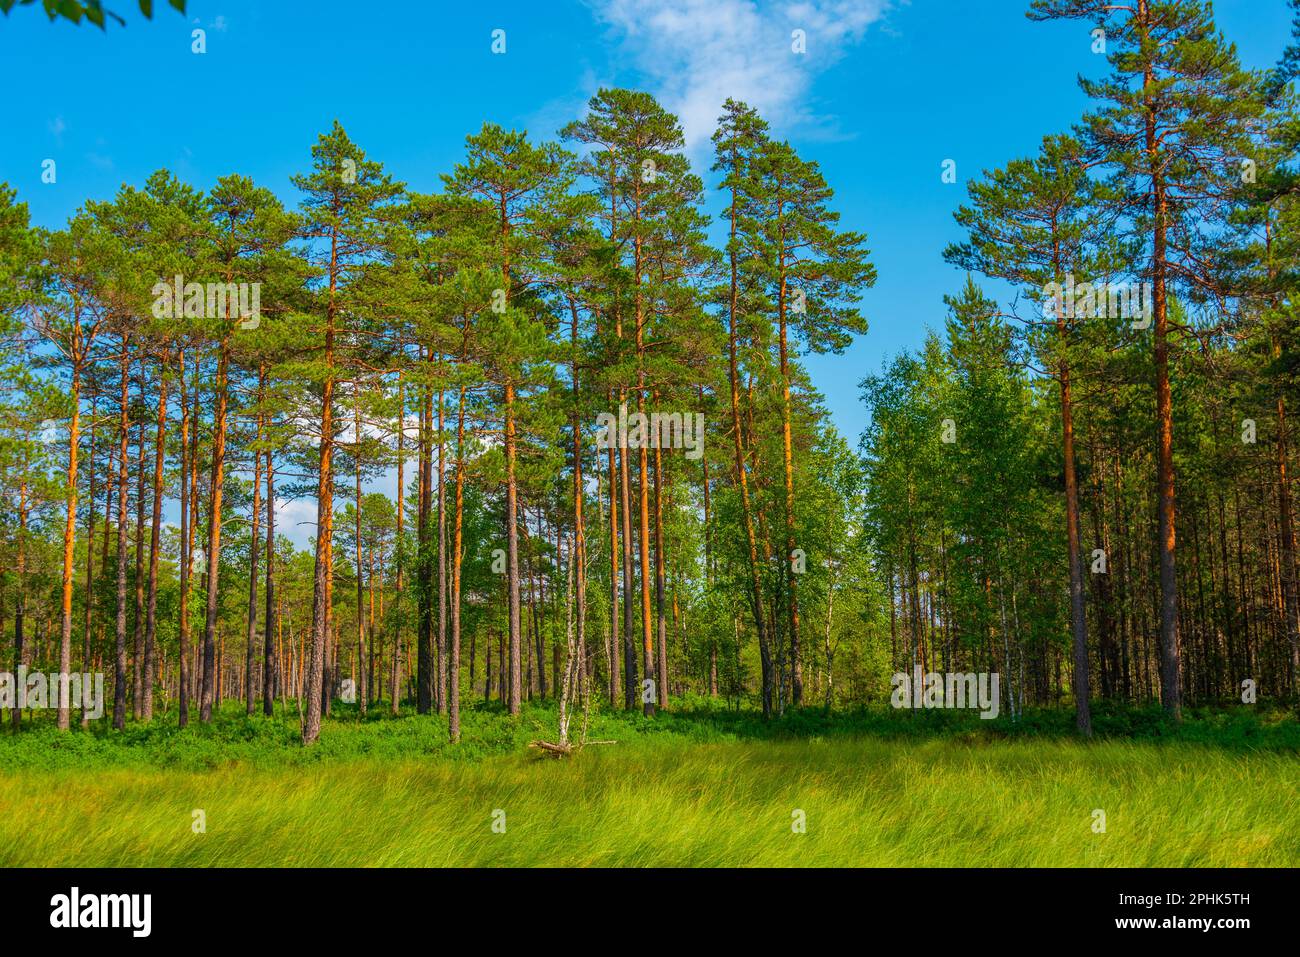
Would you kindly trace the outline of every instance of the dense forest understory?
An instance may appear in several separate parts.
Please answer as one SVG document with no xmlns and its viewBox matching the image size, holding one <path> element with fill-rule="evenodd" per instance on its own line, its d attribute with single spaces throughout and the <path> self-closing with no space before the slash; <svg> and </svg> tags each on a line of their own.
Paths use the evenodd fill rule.
<svg viewBox="0 0 1300 957">
<path fill-rule="evenodd" d="M 1300 691 L 1300 620 L 1292 489 L 1300 214 L 1292 51 L 1275 71 L 1245 71 L 1203 5 L 1184 0 L 1105 8 L 1086 0 L 1034 0 L 1031 17 L 1105 21 L 1110 78 L 1081 83 L 1093 106 L 1070 132 L 969 182 L 946 258 L 968 274 L 940 311 L 908 318 L 937 328 L 919 349 L 855 371 L 871 422 L 855 446 L 837 432 L 802 358 L 842 351 L 866 331 L 874 269 L 865 233 L 842 224 L 823 172 L 746 105 L 728 99 L 714 133 L 711 169 L 693 170 L 679 121 L 646 92 L 604 88 L 553 143 L 486 123 L 432 194 L 398 183 L 336 123 L 312 145 L 289 201 L 238 174 L 200 191 L 165 169 L 105 200 L 88 199 L 62 229 L 34 228 L 16 190 L 0 185 L 0 621 L 14 674 L 104 674 L 104 723 L 49 690 L 0 685 L 0 710 L 17 734 L 57 753 L 98 748 L 108 734 L 144 749 L 210 739 L 167 733 L 242 709 L 241 735 L 320 748 L 358 722 L 379 741 L 414 714 L 435 716 L 448 753 L 471 737 L 599 750 L 591 727 L 661 721 L 699 704 L 782 726 L 806 713 L 850 715 L 896 703 L 898 673 L 996 674 L 996 724 L 1034 728 L 1041 714 L 1069 714 L 1079 736 L 1115 732 L 1099 716 L 1159 709 L 1172 729 L 1192 710 L 1232 705 L 1246 723 L 1294 722 Z M 1166 756 L 1195 765 L 1198 751 L 1085 752 L 1052 737 L 1053 761 L 1100 760 L 1111 785 Z M 876 743 L 819 743 L 828 781 L 850 773 L 856 746 L 892 765 Z M 589 773 L 619 775 L 618 762 L 671 762 L 663 753 L 608 746 Z M 979 757 L 944 751 L 959 775 L 1016 759 L 1012 740 Z M 1231 861 L 1228 844 L 1187 858 L 1126 856 L 1127 862 Z M 789 760 L 787 744 L 763 742 L 754 762 Z M 160 861 L 208 859 L 162 842 Z M 893 813 L 846 797 L 843 815 Z M 1213 806 L 1195 782 L 1179 800 Z"/>
</svg>

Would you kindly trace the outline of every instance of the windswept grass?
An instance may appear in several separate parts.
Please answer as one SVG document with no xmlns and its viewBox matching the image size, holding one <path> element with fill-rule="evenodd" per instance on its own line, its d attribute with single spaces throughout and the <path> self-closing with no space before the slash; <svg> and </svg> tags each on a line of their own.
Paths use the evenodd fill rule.
<svg viewBox="0 0 1300 957">
<path fill-rule="evenodd" d="M 540 758 L 522 749 L 528 738 L 546 736 L 553 714 L 535 707 L 514 723 L 491 708 L 467 714 L 467 741 L 453 759 L 436 718 L 331 720 L 317 749 L 297 746 L 292 725 L 226 714 L 212 728 L 135 730 L 130 745 L 96 734 L 72 734 L 55 759 L 34 760 L 50 743 L 43 728 L 0 737 L 0 865 L 169 866 L 659 865 L 1300 866 L 1300 757 L 1285 744 L 1287 731 L 1220 726 L 1217 746 L 1196 741 L 1216 736 L 1191 722 L 1170 740 L 1076 742 L 1046 730 L 1009 735 L 978 723 L 941 721 L 909 732 L 896 715 L 865 715 L 828 722 L 809 712 L 784 727 L 756 724 L 745 713 L 641 718 L 602 716 L 593 723 L 592 738 L 617 738 L 615 745 L 589 747 L 569 761 Z M 193 833 L 194 810 L 206 812 L 206 833 Z M 1105 811 L 1105 833 L 1094 833 L 1094 810 Z M 1267 752 L 1239 742 L 1252 737 L 1272 743 Z M 494 811 L 504 812 L 505 833 L 493 832 Z M 797 810 L 806 816 L 806 833 L 793 832 Z"/>
<path fill-rule="evenodd" d="M 588 749 L 569 762 L 512 755 L 472 762 L 356 760 L 281 769 L 232 767 L 206 772 L 125 769 L 9 775 L 0 789 L 0 865 L 382 865 L 963 865 L 1296 866 L 1300 861 L 1300 762 L 1285 755 L 1240 756 L 1187 745 L 1162 748 L 1147 744 L 993 743 L 845 741 L 694 744 L 664 739 Z M 195 808 L 206 812 L 206 834 L 191 830 Z M 1093 833 L 1095 808 L 1106 811 L 1106 833 Z M 807 834 L 792 832 L 796 809 L 806 814 Z M 492 832 L 496 810 L 504 811 L 505 833 Z"/>
</svg>

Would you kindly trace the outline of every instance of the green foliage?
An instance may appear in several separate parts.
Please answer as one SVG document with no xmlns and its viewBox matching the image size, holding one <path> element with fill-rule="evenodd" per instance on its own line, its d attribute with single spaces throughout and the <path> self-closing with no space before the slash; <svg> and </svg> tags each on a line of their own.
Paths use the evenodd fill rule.
<svg viewBox="0 0 1300 957">
<path fill-rule="evenodd" d="M 47 17 L 52 21 L 61 17 L 77 25 L 84 19 L 103 30 L 110 19 L 123 26 L 127 25 L 125 19 L 116 13 L 104 7 L 103 0 L 40 0 Z M 26 6 L 34 4 L 38 0 L 0 0 L 0 11 L 7 15 L 16 6 Z M 153 0 L 138 0 L 140 12 L 146 18 L 152 18 L 153 10 Z M 167 0 L 169 6 L 184 15 L 186 8 L 186 0 Z"/>
</svg>

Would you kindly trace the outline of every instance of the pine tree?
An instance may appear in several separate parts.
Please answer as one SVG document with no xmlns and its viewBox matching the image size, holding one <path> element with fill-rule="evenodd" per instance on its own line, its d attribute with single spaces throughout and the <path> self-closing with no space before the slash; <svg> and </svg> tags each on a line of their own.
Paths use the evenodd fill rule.
<svg viewBox="0 0 1300 957">
<path fill-rule="evenodd" d="M 803 697 L 802 656 L 795 565 L 796 527 L 794 460 L 792 429 L 792 338 L 802 339 L 810 351 L 840 353 L 852 342 L 852 336 L 866 333 L 866 322 L 856 309 L 861 290 L 874 284 L 875 271 L 868 259 L 863 234 L 837 230 L 839 215 L 827 207 L 834 195 L 817 165 L 802 160 L 786 142 L 764 141 L 754 172 L 758 185 L 757 235 L 753 239 L 764 295 L 774 306 L 778 336 L 778 367 L 781 380 L 785 546 L 782 565 L 789 628 L 792 705 L 799 707 Z"/>
<path fill-rule="evenodd" d="M 489 203 L 494 211 L 496 240 L 488 268 L 499 277 L 490 299 L 482 303 L 477 356 L 490 380 L 501 390 L 502 437 L 504 458 L 506 561 L 508 613 L 508 710 L 513 715 L 520 713 L 522 690 L 522 644 L 520 608 L 518 482 L 519 418 L 530 393 L 546 384 L 551 371 L 547 361 L 550 351 L 546 327 L 540 319 L 537 284 L 541 273 L 542 242 L 537 222 L 567 189 L 570 179 L 567 156 L 556 145 L 532 145 L 524 134 L 487 123 L 481 132 L 466 139 L 466 159 L 446 179 L 448 192 Z"/>
<path fill-rule="evenodd" d="M 299 371 L 309 374 L 320 390 L 320 431 L 317 470 L 317 527 L 313 592 L 310 660 L 306 668 L 306 710 L 302 732 L 304 744 L 318 740 L 324 696 L 332 692 L 325 676 L 327 649 L 332 634 L 334 449 L 340 427 L 336 420 L 335 391 L 340 376 L 339 365 L 347 346 L 347 283 L 356 271 L 384 249 L 402 188 L 385 174 L 380 163 L 367 159 L 337 121 L 329 133 L 322 135 L 312 149 L 313 168 L 310 174 L 294 176 L 293 184 L 305 194 L 301 206 L 301 236 L 309 242 L 309 259 L 320 271 L 322 287 L 318 292 L 321 327 L 317 332 L 322 351 L 320 360 Z"/>
<path fill-rule="evenodd" d="M 1117 252 L 1109 241 L 1108 205 L 1116 198 L 1088 175 L 1082 145 L 1071 137 L 1047 137 L 1037 157 L 1014 161 L 970 184 L 971 205 L 961 207 L 954 216 L 971 237 L 966 242 L 949 246 L 944 257 L 956 265 L 1022 285 L 1032 300 L 1043 303 L 1042 326 L 1054 326 L 1054 338 L 1040 342 L 1059 390 L 1077 725 L 1083 736 L 1091 735 L 1087 625 L 1075 443 L 1071 340 L 1079 335 L 1073 304 L 1066 308 L 1064 289 L 1073 292 L 1075 275 L 1080 284 L 1115 271 Z M 1029 320 L 1037 328 L 1038 318 Z"/>
<path fill-rule="evenodd" d="M 729 234 L 726 252 L 729 271 L 729 283 L 725 291 L 725 307 L 728 320 L 728 345 L 731 427 L 734 449 L 734 477 L 740 491 L 750 581 L 748 591 L 751 613 L 757 630 L 762 676 L 762 702 L 764 717 L 770 717 L 773 709 L 773 672 L 768 622 L 764 610 L 764 590 L 743 440 L 740 403 L 740 369 L 739 360 L 742 316 L 750 311 L 754 293 L 742 272 L 742 263 L 752 255 L 751 235 L 764 199 L 762 185 L 754 167 L 767 139 L 767 126 L 754 110 L 729 98 L 713 138 L 716 158 L 713 169 L 725 175 L 719 187 L 728 194 L 727 218 Z"/>
<path fill-rule="evenodd" d="M 106 238 L 89 217 L 82 215 L 70 222 L 67 230 L 47 235 L 43 252 L 48 269 L 47 301 L 39 303 L 40 330 L 66 360 L 70 370 L 68 444 L 62 561 L 59 675 L 70 674 L 72 663 L 71 640 L 79 445 L 81 432 L 82 381 L 97 337 L 108 320 L 95 298 L 99 269 L 104 262 Z M 19 252 L 23 249 L 21 235 L 13 232 L 21 216 L 25 225 L 25 208 L 8 205 L 5 215 L 5 249 Z M 70 729 L 70 710 L 60 696 L 57 724 L 62 732 Z"/>
<path fill-rule="evenodd" d="M 1099 110 L 1086 116 L 1086 143 L 1124 194 L 1124 218 L 1141 245 L 1152 287 L 1158 463 L 1161 671 L 1161 695 L 1165 708 L 1176 721 L 1181 715 L 1172 390 L 1170 383 L 1170 297 L 1182 289 L 1192 298 L 1219 295 L 1204 266 L 1206 247 L 1214 244 L 1213 223 L 1224 219 L 1240 175 L 1239 160 L 1248 150 L 1250 128 L 1263 112 L 1257 79 L 1240 68 L 1234 48 L 1217 33 L 1210 7 L 1196 0 L 1136 0 L 1136 5 L 1115 7 L 1105 0 L 1034 0 L 1029 16 L 1035 19 L 1088 19 L 1111 26 L 1107 33 L 1107 58 L 1114 72 L 1104 81 L 1079 80 L 1084 93 L 1099 103 Z"/>
</svg>

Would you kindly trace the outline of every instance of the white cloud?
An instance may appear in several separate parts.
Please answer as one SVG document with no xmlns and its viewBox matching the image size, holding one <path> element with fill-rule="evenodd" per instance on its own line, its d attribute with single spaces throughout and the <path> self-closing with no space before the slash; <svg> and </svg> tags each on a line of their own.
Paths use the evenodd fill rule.
<svg viewBox="0 0 1300 957">
<path fill-rule="evenodd" d="M 316 533 L 317 504 L 314 498 L 305 498 L 286 500 L 277 496 L 275 509 L 276 515 L 276 533 L 287 537 L 299 548 L 307 548 Z"/>
<path fill-rule="evenodd" d="M 634 64 L 653 83 L 652 91 L 680 117 L 689 152 L 705 149 L 728 95 L 753 107 L 777 128 L 826 125 L 827 117 L 817 115 L 810 96 L 814 77 L 837 61 L 886 15 L 894 0 L 799 0 L 795 2 L 766 2 L 762 0 L 588 0 L 599 19 L 608 26 Z M 803 29 L 806 39 L 806 54 L 792 51 L 792 32 Z"/>
</svg>

